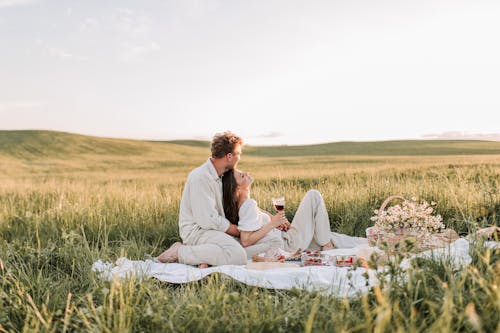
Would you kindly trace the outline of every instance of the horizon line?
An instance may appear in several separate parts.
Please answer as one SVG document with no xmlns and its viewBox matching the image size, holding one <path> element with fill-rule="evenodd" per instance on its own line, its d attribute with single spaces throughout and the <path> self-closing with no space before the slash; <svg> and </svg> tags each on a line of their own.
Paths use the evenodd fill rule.
<svg viewBox="0 0 500 333">
<path fill-rule="evenodd" d="M 247 140 L 243 137 L 245 145 L 250 146 L 300 146 L 319 145 L 333 143 L 342 143 L 357 142 L 361 143 L 366 142 L 379 142 L 402 141 L 477 141 L 500 142 L 500 133 L 478 134 L 467 134 L 463 132 L 446 132 L 441 134 L 427 134 L 417 138 L 401 138 L 365 140 L 357 140 L 353 139 L 345 140 L 339 140 L 321 141 L 306 143 L 294 143 L 296 144 L 283 143 L 257 144 L 245 143 Z M 145 141 L 152 142 L 165 142 L 186 141 L 211 142 L 211 138 L 204 138 L 197 136 L 178 138 L 163 139 L 157 138 L 146 138 L 119 136 L 111 136 L 95 134 L 90 134 L 78 132 L 73 132 L 61 130 L 45 129 L 0 129 L 0 132 L 52 132 L 86 136 L 109 139 Z"/>
</svg>

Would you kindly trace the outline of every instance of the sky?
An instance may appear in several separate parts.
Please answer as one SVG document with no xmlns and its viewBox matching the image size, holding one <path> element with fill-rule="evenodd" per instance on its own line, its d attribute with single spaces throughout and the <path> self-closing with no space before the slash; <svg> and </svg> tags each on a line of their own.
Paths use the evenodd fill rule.
<svg viewBox="0 0 500 333">
<path fill-rule="evenodd" d="M 210 139 L 215 133 L 230 130 L 243 137 L 247 144 L 258 145 L 435 138 L 476 138 L 500 140 L 500 0 L 460 0 L 331 0 L 327 1 L 261 0 L 98 0 L 0 0 L 0 130 L 27 129 L 46 129 L 109 137 L 162 140 L 179 139 Z"/>
</svg>

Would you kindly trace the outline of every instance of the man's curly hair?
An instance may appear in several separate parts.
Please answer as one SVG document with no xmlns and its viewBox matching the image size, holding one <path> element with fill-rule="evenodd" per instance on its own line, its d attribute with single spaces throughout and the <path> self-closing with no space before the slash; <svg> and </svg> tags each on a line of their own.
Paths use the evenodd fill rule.
<svg viewBox="0 0 500 333">
<path fill-rule="evenodd" d="M 218 133 L 214 135 L 211 145 L 211 149 L 212 157 L 216 158 L 220 158 L 224 157 L 227 153 L 233 153 L 234 149 L 237 144 L 242 145 L 243 141 L 242 138 L 236 135 L 229 131 L 222 133 Z"/>
</svg>

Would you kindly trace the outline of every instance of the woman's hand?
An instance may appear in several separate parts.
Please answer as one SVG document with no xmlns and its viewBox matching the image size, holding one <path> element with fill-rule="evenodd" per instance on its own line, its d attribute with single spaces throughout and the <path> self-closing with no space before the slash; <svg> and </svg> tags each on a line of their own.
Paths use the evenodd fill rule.
<svg viewBox="0 0 500 333">
<path fill-rule="evenodd" d="M 287 219 L 284 212 L 282 210 L 275 215 L 271 216 L 271 222 L 270 222 L 273 226 L 274 227 L 280 230 L 285 231 L 289 229 L 290 223 Z"/>
<path fill-rule="evenodd" d="M 287 230 L 290 224 L 286 218 L 284 212 L 279 212 L 275 215 L 270 215 L 270 222 L 265 224 L 259 229 L 255 231 L 242 231 L 240 234 L 240 242 L 244 248 L 252 245 L 261 239 L 266 235 L 272 230 L 276 228 L 280 230 Z"/>
<path fill-rule="evenodd" d="M 279 225 L 278 229 L 284 231 L 288 231 L 289 227 L 290 229 L 291 224 L 286 218 L 285 216 L 285 220 L 284 222 L 280 227 Z"/>
</svg>

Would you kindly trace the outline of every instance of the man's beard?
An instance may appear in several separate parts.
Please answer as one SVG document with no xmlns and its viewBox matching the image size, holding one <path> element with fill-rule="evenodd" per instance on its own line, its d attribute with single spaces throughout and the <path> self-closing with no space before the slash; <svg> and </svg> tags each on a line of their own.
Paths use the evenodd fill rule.
<svg viewBox="0 0 500 333">
<path fill-rule="evenodd" d="M 236 169 L 236 165 L 237 163 L 234 165 L 228 165 L 225 167 L 225 171 L 223 172 L 226 172 L 230 170 Z"/>
</svg>

